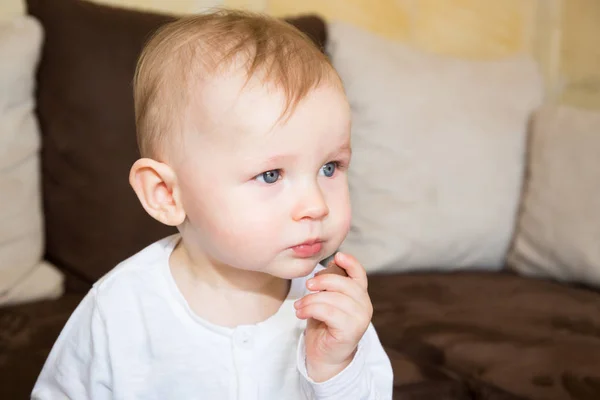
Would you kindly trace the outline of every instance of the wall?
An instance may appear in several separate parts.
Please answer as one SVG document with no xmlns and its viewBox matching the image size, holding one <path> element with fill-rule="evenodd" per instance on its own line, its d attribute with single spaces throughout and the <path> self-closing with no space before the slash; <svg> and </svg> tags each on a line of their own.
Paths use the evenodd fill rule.
<svg viewBox="0 0 600 400">
<path fill-rule="evenodd" d="M 269 11 L 276 15 L 315 11 L 330 20 L 339 19 L 350 22 L 392 39 L 405 42 L 421 49 L 454 56 L 473 59 L 493 59 L 521 53 L 532 54 L 538 61 L 546 83 L 548 101 L 572 101 L 574 97 L 581 100 L 579 95 L 566 95 L 560 91 L 567 89 L 564 83 L 572 77 L 562 75 L 568 73 L 563 67 L 561 40 L 566 23 L 577 25 L 579 16 L 572 16 L 570 21 L 564 17 L 562 4 L 568 0 L 379 0 L 269 0 Z M 582 9 L 573 8 L 575 14 L 584 13 Z M 579 101 L 579 105 L 590 105 L 589 101 Z M 586 0 L 593 2 L 600 3 L 600 0 Z"/>
<path fill-rule="evenodd" d="M 600 47 L 597 43 L 600 33 L 600 0 L 352 0 L 93 0 L 104 3 L 180 13 L 198 12 L 211 6 L 224 5 L 268 12 L 278 16 L 310 12 L 315 12 L 330 20 L 341 19 L 392 39 L 409 43 L 413 46 L 435 52 L 473 59 L 491 59 L 524 52 L 531 54 L 539 61 L 541 70 L 545 78 L 549 100 L 585 107 L 600 109 Z M 23 12 L 22 0 L 0 0 L 0 19 Z"/>
<path fill-rule="evenodd" d="M 560 55 L 561 62 L 559 75 L 563 89 L 560 98 L 561 102 L 579 106 L 600 109 L 600 0 L 564 0 L 562 14 L 563 18 L 562 43 Z"/>
<path fill-rule="evenodd" d="M 361 0 L 312 0 L 308 1 L 286 0 L 270 0 L 270 10 L 277 15 L 284 15 L 290 12 L 303 12 L 315 10 L 330 19 L 343 19 L 388 37 L 403 41 L 407 41 L 420 48 L 443 53 L 470 57 L 483 58 L 500 57 L 527 48 L 530 32 L 525 32 L 530 21 L 535 0 L 503 0 L 502 2 L 482 0 L 381 0 L 377 1 Z"/>
</svg>

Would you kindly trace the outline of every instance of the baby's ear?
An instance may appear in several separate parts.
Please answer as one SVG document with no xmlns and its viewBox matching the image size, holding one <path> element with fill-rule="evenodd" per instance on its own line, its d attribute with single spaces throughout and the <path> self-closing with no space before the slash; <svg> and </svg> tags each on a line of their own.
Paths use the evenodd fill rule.
<svg viewBox="0 0 600 400">
<path fill-rule="evenodd" d="M 185 212 L 182 205 L 176 175 L 171 167 L 166 164 L 147 158 L 143 158 L 136 161 L 131 168 L 129 178 L 130 185 L 131 185 L 146 212 L 151 216 L 164 224 L 171 226 L 177 226 L 184 222 L 185 218 Z"/>
</svg>

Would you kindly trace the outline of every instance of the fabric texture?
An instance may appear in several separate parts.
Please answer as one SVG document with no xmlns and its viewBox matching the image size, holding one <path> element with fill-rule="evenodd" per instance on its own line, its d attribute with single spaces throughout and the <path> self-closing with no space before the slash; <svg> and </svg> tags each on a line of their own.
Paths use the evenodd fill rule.
<svg viewBox="0 0 600 400">
<path fill-rule="evenodd" d="M 17 303 L 58 297 L 63 293 L 63 276 L 51 265 L 42 261 L 44 238 L 39 162 L 40 134 L 35 113 L 35 73 L 39 60 L 43 34 L 40 24 L 32 17 L 21 16 L 0 23 L 0 96 L 0 306 Z"/>
<path fill-rule="evenodd" d="M 340 22 L 332 22 L 327 50 L 344 83 L 353 112 L 353 157 L 349 172 L 349 183 L 353 211 L 351 231 L 340 249 L 355 255 L 370 272 L 432 269 L 443 270 L 466 268 L 501 269 L 512 236 L 522 185 L 527 124 L 531 114 L 542 99 L 542 82 L 532 59 L 518 57 L 499 61 L 468 61 L 427 54 Z"/>
<path fill-rule="evenodd" d="M 134 10 L 115 8 L 79 0 L 27 0 L 28 12 L 40 21 L 46 33 L 38 79 L 37 110 L 43 135 L 42 176 L 46 237 L 46 258 L 68 273 L 70 287 L 75 287 L 75 282 L 93 283 L 119 262 L 159 239 L 176 232 L 174 228 L 165 226 L 151 218 L 143 209 L 128 182 L 129 169 L 139 156 L 136 142 L 132 82 L 137 59 L 144 43 L 155 30 L 176 17 Z M 302 16 L 287 20 L 311 37 L 322 48 L 327 37 L 324 22 L 316 17 Z"/>
<path fill-rule="evenodd" d="M 369 281 L 375 313 L 373 321 L 382 342 L 392 360 L 395 380 L 395 399 L 439 399 L 534 400 L 592 400 L 600 397 L 600 292 L 583 287 L 519 276 L 509 272 L 458 271 L 447 273 L 423 273 L 371 276 Z"/>
<path fill-rule="evenodd" d="M 509 265 L 518 272 L 529 275 L 583 283 L 600 287 L 600 112 L 563 106 L 548 106 L 538 112 L 534 121 L 530 143 L 527 178 L 522 207 L 513 245 L 508 260 Z"/>
<path fill-rule="evenodd" d="M 327 381 L 316 383 L 309 378 L 305 369 L 304 331 L 307 321 L 296 318 L 293 302 L 307 294 L 306 281 L 323 267 L 319 265 L 308 277 L 293 279 L 288 296 L 275 314 L 262 322 L 229 328 L 215 325 L 197 316 L 191 309 L 176 285 L 169 268 L 169 257 L 181 237 L 174 235 L 151 245 L 122 263 L 96 283 L 74 312 L 57 341 L 33 391 L 32 398 L 41 400 L 61 397 L 99 399 L 125 398 L 162 399 L 168 398 L 183 399 L 197 398 L 199 394 L 208 399 L 293 399 L 336 400 L 351 398 L 366 400 L 391 400 L 393 376 L 390 362 L 379 341 L 375 331 L 371 325 L 361 340 L 353 361 L 341 372 Z"/>
</svg>

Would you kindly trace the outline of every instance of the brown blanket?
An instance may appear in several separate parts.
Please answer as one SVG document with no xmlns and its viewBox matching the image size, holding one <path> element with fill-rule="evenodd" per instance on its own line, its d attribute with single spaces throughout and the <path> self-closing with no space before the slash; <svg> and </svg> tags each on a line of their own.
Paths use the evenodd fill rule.
<svg viewBox="0 0 600 400">
<path fill-rule="evenodd" d="M 393 363 L 395 376 L 395 399 L 568 399 L 585 400 L 600 399 L 600 292 L 505 274 L 463 272 L 450 274 L 419 274 L 399 276 L 379 276 L 370 278 L 370 290 L 375 310 L 374 323 Z"/>
<path fill-rule="evenodd" d="M 505 273 L 462 272 L 450 274 L 413 274 L 370 277 L 369 287 L 375 310 L 373 321 L 393 364 L 395 379 L 394 400 L 451 400 L 474 399 L 497 400 L 532 399 L 556 400 L 561 399 L 585 400 L 600 399 L 600 293 L 587 289 L 519 277 Z M 71 312 L 82 298 L 82 294 L 70 294 L 58 300 L 0 309 L 0 399 L 27 399 L 48 352 Z"/>
</svg>

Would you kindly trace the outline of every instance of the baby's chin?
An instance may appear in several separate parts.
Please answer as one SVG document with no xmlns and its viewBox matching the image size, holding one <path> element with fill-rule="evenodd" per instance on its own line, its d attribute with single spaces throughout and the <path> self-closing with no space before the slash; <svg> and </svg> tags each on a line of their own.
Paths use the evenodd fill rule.
<svg viewBox="0 0 600 400">
<path fill-rule="evenodd" d="M 268 273 L 279 278 L 286 279 L 292 279 L 304 277 L 312 273 L 316 266 L 322 260 L 319 258 L 291 258 L 283 260 L 279 260 L 268 267 Z"/>
</svg>

